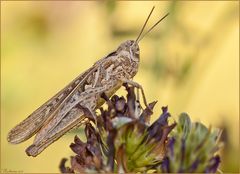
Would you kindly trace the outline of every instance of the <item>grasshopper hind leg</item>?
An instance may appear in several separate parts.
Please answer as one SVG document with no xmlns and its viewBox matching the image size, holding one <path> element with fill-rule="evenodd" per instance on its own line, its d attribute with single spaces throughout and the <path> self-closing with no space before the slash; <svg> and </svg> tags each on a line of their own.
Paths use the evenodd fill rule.
<svg viewBox="0 0 240 174">
<path fill-rule="evenodd" d="M 64 134 L 77 126 L 79 126 L 83 121 L 86 118 L 83 111 L 80 109 L 76 109 L 76 110 L 69 112 L 65 117 L 51 132 L 47 132 L 41 139 L 42 140 L 36 140 L 36 136 L 33 144 L 29 146 L 26 150 L 27 155 L 35 157 L 36 156 L 41 153 L 44 149 L 64 135 Z M 46 131 L 42 128 L 39 133 L 42 131 Z"/>
<path fill-rule="evenodd" d="M 64 118 L 52 129 L 51 127 L 44 127 L 39 131 L 34 140 L 34 143 L 27 148 L 26 151 L 27 155 L 32 156 L 36 156 L 41 153 L 44 149 L 64 135 L 67 132 L 79 126 L 83 123 L 86 118 L 96 123 L 97 119 L 96 114 L 91 108 L 95 106 L 94 104 L 92 107 L 81 106 L 83 105 L 79 104 L 78 104 L 70 111 L 66 114 Z M 54 119 L 50 121 L 54 122 Z M 51 126 L 51 123 L 47 124 Z"/>
</svg>

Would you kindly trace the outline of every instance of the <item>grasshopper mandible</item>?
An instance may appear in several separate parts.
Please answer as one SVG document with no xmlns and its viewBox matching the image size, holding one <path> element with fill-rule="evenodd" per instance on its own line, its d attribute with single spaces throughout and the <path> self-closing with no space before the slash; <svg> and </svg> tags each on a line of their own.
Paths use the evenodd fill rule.
<svg viewBox="0 0 240 174">
<path fill-rule="evenodd" d="M 26 140 L 36 134 L 32 145 L 27 148 L 26 151 L 27 155 L 35 157 L 51 144 L 65 134 L 65 133 L 74 128 L 81 125 L 87 117 L 86 111 L 91 118 L 96 119 L 95 110 L 99 108 L 104 102 L 100 95 L 104 93 L 109 97 L 117 91 L 121 87 L 123 83 L 127 83 L 140 89 L 143 97 L 144 104 L 147 105 L 143 89 L 140 85 L 132 80 L 137 73 L 140 59 L 138 42 L 169 14 L 167 14 L 158 21 L 146 32 L 142 35 L 146 25 L 155 7 L 153 7 L 146 20 L 136 40 L 128 40 L 122 43 L 117 49 L 117 50 L 104 57 L 98 61 L 90 68 L 81 74 L 63 89 L 45 103 L 10 131 L 7 138 L 10 143 L 17 144 Z"/>
</svg>

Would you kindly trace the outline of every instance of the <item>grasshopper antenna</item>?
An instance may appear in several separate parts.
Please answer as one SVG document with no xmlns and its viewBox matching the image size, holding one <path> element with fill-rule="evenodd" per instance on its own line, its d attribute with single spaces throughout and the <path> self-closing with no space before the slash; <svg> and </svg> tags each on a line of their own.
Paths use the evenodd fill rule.
<svg viewBox="0 0 240 174">
<path fill-rule="evenodd" d="M 138 38 L 138 42 L 140 42 L 140 40 L 141 40 L 153 29 L 165 18 L 170 14 L 168 13 L 164 16 L 150 28 L 144 35 L 143 34 L 141 38 Z"/>
<path fill-rule="evenodd" d="M 143 32 L 144 28 L 145 28 L 148 21 L 155 7 L 156 6 L 153 6 L 151 11 L 148 16 L 140 32 L 136 40 L 134 41 L 138 43 L 138 40 Z"/>
</svg>

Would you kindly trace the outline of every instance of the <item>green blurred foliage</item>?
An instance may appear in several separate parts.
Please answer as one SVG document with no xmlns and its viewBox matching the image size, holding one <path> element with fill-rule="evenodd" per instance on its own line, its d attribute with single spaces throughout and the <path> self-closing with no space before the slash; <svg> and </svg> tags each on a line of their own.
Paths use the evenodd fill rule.
<svg viewBox="0 0 240 174">
<path fill-rule="evenodd" d="M 35 159 L 26 156 L 24 149 L 31 144 L 32 139 L 19 145 L 10 145 L 6 140 L 7 132 L 79 74 L 88 68 L 96 61 L 116 48 L 119 44 L 127 39 L 135 39 L 152 6 L 157 6 L 147 26 L 149 27 L 169 11 L 171 15 L 167 18 L 140 42 L 141 56 L 141 62 L 138 74 L 136 75 L 135 80 L 143 85 L 149 101 L 158 100 L 154 117 L 156 118 L 161 111 L 161 105 L 168 105 L 171 113 L 175 116 L 184 111 L 191 115 L 191 120 L 200 121 L 207 125 L 220 126 L 225 128 L 226 135 L 224 136 L 225 144 L 221 166 L 221 171 L 237 172 L 238 168 L 239 140 L 239 17 L 239 2 L 152 2 L 123 2 L 107 1 L 89 2 L 45 1 L 40 2 L 1 1 L 1 119 L 1 169 L 29 172 L 59 172 L 58 167 L 61 158 L 72 154 L 68 147 L 73 138 L 73 134 L 68 134 L 52 145 Z"/>
</svg>

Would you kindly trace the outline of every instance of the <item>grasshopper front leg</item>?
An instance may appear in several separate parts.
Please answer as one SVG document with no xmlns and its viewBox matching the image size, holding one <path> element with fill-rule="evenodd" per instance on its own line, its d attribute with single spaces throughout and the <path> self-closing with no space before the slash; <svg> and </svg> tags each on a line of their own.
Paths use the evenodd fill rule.
<svg viewBox="0 0 240 174">
<path fill-rule="evenodd" d="M 130 84 L 131 85 L 141 90 L 142 95 L 143 97 L 143 101 L 146 107 L 148 108 L 148 106 L 147 102 L 143 88 L 140 84 L 136 82 L 123 77 L 119 79 L 124 83 Z"/>
</svg>

